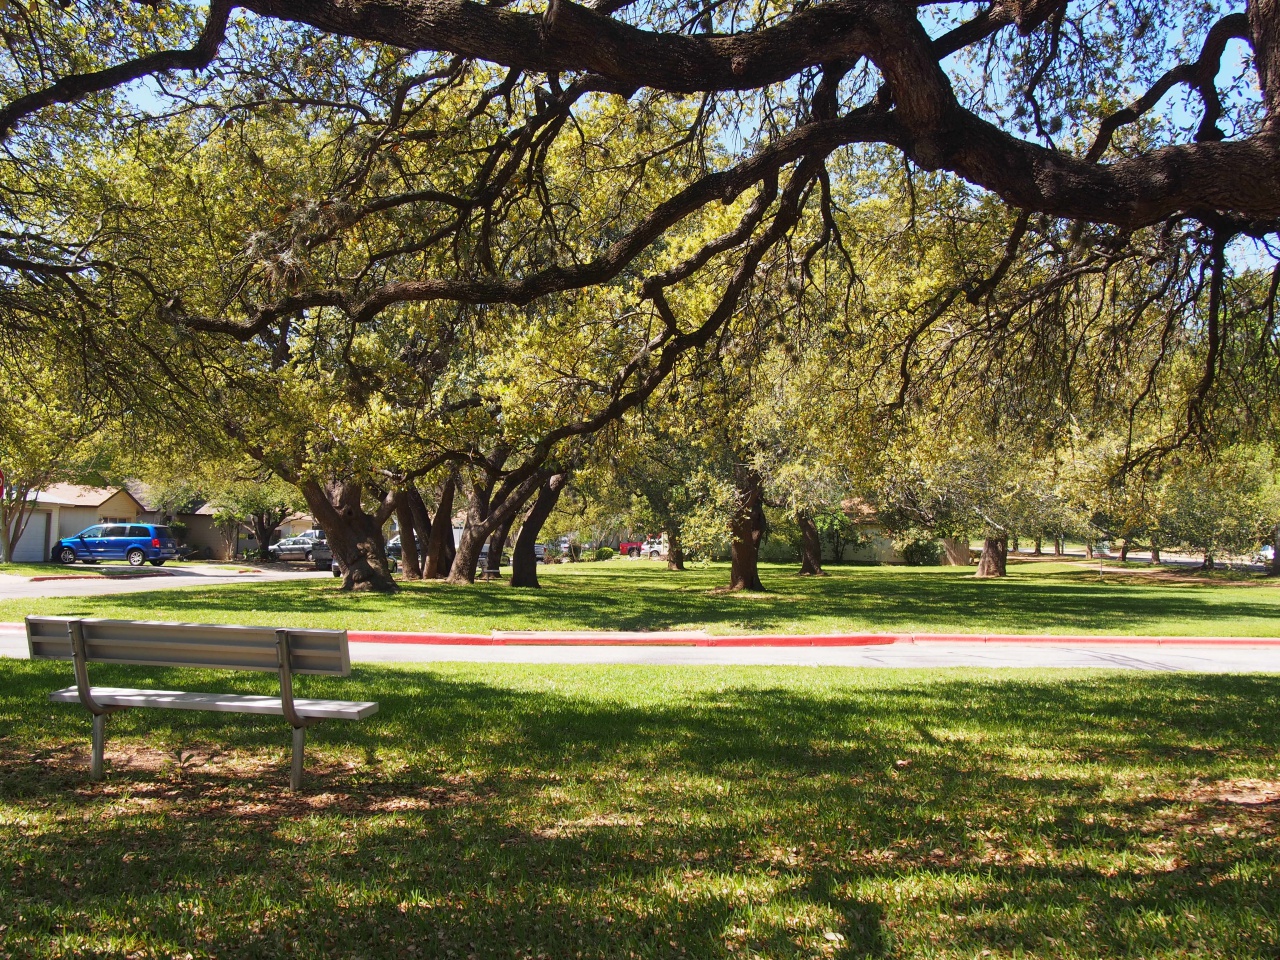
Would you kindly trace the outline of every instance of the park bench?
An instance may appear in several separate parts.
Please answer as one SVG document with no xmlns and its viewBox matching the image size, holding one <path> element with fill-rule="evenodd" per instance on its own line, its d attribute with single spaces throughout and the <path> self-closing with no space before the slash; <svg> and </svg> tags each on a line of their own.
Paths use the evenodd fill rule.
<svg viewBox="0 0 1280 960">
<path fill-rule="evenodd" d="M 306 729 L 323 719 L 360 720 L 377 712 L 378 703 L 294 698 L 291 679 L 296 674 L 347 676 L 351 672 L 346 631 L 153 622 L 61 617 L 27 616 L 26 628 L 31 659 L 72 660 L 76 685 L 49 694 L 52 702 L 82 703 L 93 716 L 91 778 L 102 779 L 106 719 L 111 713 L 130 708 L 178 709 L 283 716 L 294 730 L 290 785 L 296 791 L 301 785 Z M 265 671 L 279 674 L 279 697 L 89 686 L 88 663 Z"/>
</svg>

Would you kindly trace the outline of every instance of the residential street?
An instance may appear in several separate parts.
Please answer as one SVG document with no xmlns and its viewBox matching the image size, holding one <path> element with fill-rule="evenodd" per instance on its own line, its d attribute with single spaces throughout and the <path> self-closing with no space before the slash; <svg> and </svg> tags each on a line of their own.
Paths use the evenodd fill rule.
<svg viewBox="0 0 1280 960">
<path fill-rule="evenodd" d="M 50 565 L 50 577 L 83 575 L 76 579 L 29 580 L 0 574 L 0 600 L 28 598 L 95 596 L 179 588 L 279 580 L 322 578 L 330 576 L 327 572 L 313 570 L 309 565 L 298 564 L 295 569 L 281 568 L 267 568 L 255 573 L 239 574 L 223 566 L 199 563 L 165 565 L 162 571 L 149 568 L 143 570 L 144 575 L 137 578 L 121 578 L 119 574 L 107 576 L 90 574 L 84 575 L 82 567 L 59 567 Z"/>
</svg>

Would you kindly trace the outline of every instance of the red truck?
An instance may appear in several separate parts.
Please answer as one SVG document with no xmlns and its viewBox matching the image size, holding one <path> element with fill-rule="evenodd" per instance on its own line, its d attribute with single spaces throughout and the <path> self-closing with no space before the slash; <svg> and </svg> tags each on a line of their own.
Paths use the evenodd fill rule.
<svg viewBox="0 0 1280 960">
<path fill-rule="evenodd" d="M 665 544 L 662 539 L 651 538 L 643 542 L 622 542 L 619 546 L 619 555 L 633 557 L 647 556 L 651 559 L 659 559 L 666 554 Z"/>
</svg>

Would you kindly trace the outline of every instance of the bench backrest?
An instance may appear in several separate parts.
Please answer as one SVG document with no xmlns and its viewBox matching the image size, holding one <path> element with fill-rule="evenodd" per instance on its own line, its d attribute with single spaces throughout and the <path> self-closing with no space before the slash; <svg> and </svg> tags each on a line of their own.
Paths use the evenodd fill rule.
<svg viewBox="0 0 1280 960">
<path fill-rule="evenodd" d="M 78 621 L 83 632 L 87 662 L 138 665 L 268 671 L 279 671 L 276 629 L 267 627 L 115 620 L 91 618 L 29 616 L 25 619 L 31 659 L 73 660 L 71 622 Z M 346 630 L 292 629 L 288 631 L 291 673 L 346 676 L 351 672 Z"/>
</svg>

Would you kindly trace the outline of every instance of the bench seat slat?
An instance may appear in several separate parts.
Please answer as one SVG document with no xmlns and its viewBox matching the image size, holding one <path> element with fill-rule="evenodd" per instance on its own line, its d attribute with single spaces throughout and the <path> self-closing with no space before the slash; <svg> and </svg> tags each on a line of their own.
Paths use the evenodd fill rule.
<svg viewBox="0 0 1280 960">
<path fill-rule="evenodd" d="M 91 695 L 100 705 L 111 706 L 175 709 L 270 715 L 284 715 L 280 697 L 171 691 L 106 687 L 91 687 Z M 364 702 L 294 698 L 295 711 L 301 716 L 309 718 L 359 720 L 376 713 L 379 708 L 377 702 Z M 79 703 L 79 696 L 75 686 L 50 693 L 52 702 Z"/>
<path fill-rule="evenodd" d="M 78 618 L 84 638 L 88 663 L 246 670 L 274 672 L 278 669 L 275 629 L 266 627 L 112 620 L 108 619 L 28 616 L 26 622 L 31 659 L 73 659 L 68 623 Z M 350 664 L 345 631 L 306 628 L 289 630 L 292 673 L 299 674 L 349 676 Z"/>
</svg>

